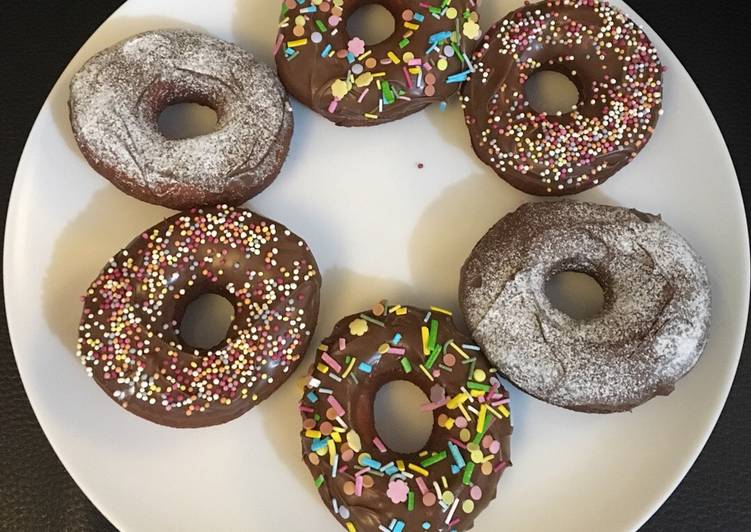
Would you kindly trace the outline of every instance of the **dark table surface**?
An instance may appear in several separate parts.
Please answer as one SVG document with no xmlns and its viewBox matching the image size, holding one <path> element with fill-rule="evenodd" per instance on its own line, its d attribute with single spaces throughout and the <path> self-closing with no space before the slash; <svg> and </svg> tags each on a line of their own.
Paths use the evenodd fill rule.
<svg viewBox="0 0 751 532">
<path fill-rule="evenodd" d="M 76 51 L 122 0 L 3 1 L 0 40 L 0 92 L 4 102 L 0 126 L 0 201 L 6 209 L 17 163 L 37 112 L 55 81 Z M 722 130 L 736 166 L 743 196 L 748 203 L 751 192 L 751 134 L 749 126 L 749 69 L 751 4 L 738 0 L 715 2 L 683 0 L 630 0 L 630 4 L 660 34 L 688 69 L 708 102 Z M 109 530 L 113 528 L 77 487 L 57 459 L 35 419 L 19 379 L 3 315 L 0 333 L 0 530 Z M 644 530 L 672 531 L 711 530 L 731 531 L 751 530 L 751 355 L 746 341 L 738 372 L 725 409 L 704 451 L 677 490 L 645 526 Z"/>
</svg>

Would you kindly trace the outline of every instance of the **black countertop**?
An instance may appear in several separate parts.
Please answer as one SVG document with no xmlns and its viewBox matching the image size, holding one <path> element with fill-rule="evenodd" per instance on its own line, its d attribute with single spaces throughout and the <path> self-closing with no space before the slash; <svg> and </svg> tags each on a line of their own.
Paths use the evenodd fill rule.
<svg viewBox="0 0 751 532">
<path fill-rule="evenodd" d="M 122 1 L 118 0 L 72 0 L 54 1 L 30 0 L 3 3 L 0 39 L 0 86 L 4 104 L 0 124 L 0 201 L 6 210 L 16 167 L 27 136 L 38 111 L 54 82 L 81 45 Z M 680 0 L 631 0 L 630 4 L 659 33 L 687 68 L 708 102 L 722 130 L 737 169 L 741 189 L 747 204 L 751 193 L 751 129 L 749 125 L 749 69 L 751 4 L 737 0 L 706 2 Z M 0 327 L 0 530 L 109 530 L 113 528 L 80 491 L 57 459 L 34 417 L 21 383 L 11 349 L 4 315 Z M 746 341 L 738 372 L 725 409 L 708 443 L 684 481 L 643 529 L 648 531 L 751 530 L 751 359 Z"/>
</svg>

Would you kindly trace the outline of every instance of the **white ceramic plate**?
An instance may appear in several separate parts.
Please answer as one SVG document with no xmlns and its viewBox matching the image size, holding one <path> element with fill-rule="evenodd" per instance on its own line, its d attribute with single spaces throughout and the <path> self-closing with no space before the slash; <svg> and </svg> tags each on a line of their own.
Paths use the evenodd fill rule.
<svg viewBox="0 0 751 532">
<path fill-rule="evenodd" d="M 322 504 L 299 454 L 296 378 L 247 415 L 218 428 L 184 431 L 163 428 L 133 416 L 117 406 L 89 379 L 73 356 L 81 295 L 108 258 L 138 233 L 169 213 L 126 196 L 89 168 L 74 143 L 67 117 L 68 82 L 73 72 L 93 53 L 135 32 L 163 27 L 188 26 L 236 42 L 270 63 L 279 3 L 275 0 L 130 0 L 92 36 L 64 73 L 39 114 L 19 166 L 9 209 L 4 258 L 7 314 L 17 362 L 35 412 L 58 455 L 83 490 L 114 524 L 123 530 L 333 530 L 336 523 Z M 658 212 L 692 242 L 706 261 L 712 280 L 714 307 L 711 340 L 699 364 L 670 397 L 655 399 L 630 414 L 601 416 L 572 413 L 513 392 L 513 467 L 503 476 L 500 496 L 477 521 L 476 531 L 635 530 L 667 498 L 694 461 L 716 421 L 731 385 L 741 348 L 749 294 L 749 252 L 743 206 L 733 167 L 719 130 L 694 83 L 664 43 L 650 32 L 667 67 L 665 112 L 652 140 L 637 160 L 601 187 L 578 198 Z M 278 180 L 249 206 L 283 222 L 308 240 L 324 274 L 323 302 L 317 337 L 324 336 L 340 316 L 369 306 L 381 297 L 419 305 L 436 304 L 455 308 L 459 267 L 478 238 L 500 217 L 529 199 L 500 180 L 473 156 L 457 104 L 442 113 L 436 108 L 385 126 L 352 130 L 337 128 L 300 106 L 295 106 L 295 134 L 290 155 Z M 495 0 L 481 8 L 485 28 L 521 2 Z"/>
</svg>

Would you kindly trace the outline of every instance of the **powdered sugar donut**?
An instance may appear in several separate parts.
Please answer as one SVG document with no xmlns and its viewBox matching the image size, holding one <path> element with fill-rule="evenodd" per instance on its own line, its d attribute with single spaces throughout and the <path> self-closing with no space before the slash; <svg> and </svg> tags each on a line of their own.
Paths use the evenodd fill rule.
<svg viewBox="0 0 751 532">
<path fill-rule="evenodd" d="M 222 203 L 239 204 L 263 190 L 277 175 L 287 154 L 293 128 L 293 118 L 286 94 L 271 68 L 255 60 L 251 54 L 232 44 L 197 32 L 177 29 L 146 32 L 127 39 L 93 56 L 72 79 L 70 90 L 70 118 L 76 140 L 84 156 L 97 171 L 126 193 L 145 201 L 177 209 Z M 157 118 L 167 106 L 187 102 L 198 103 L 215 109 L 218 119 L 216 130 L 203 136 L 178 140 L 165 138 L 158 129 Z"/>
<path fill-rule="evenodd" d="M 549 203 L 529 203 L 501 219 L 477 244 L 461 271 L 460 298 L 465 317 L 474 337 L 489 358 L 513 383 L 537 398 L 571 409 L 592 412 L 626 411 L 657 395 L 671 394 L 675 383 L 695 365 L 705 347 L 710 321 L 710 285 L 705 267 L 687 242 L 658 217 L 629 209 L 568 201 Z M 602 286 L 605 302 L 601 311 L 589 319 L 577 320 L 553 307 L 543 291 L 546 281 L 563 270 L 590 274 Z"/>
</svg>

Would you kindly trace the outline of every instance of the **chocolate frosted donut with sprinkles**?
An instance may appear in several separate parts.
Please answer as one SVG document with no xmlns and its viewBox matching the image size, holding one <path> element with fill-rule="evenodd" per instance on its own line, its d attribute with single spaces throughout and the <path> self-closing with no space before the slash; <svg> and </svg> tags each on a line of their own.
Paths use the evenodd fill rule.
<svg viewBox="0 0 751 532">
<path fill-rule="evenodd" d="M 277 176 L 287 155 L 293 129 L 292 111 L 285 92 L 272 69 L 238 46 L 195 31 L 176 29 L 147 32 L 131 37 L 96 54 L 73 77 L 70 87 L 70 116 L 73 133 L 82 153 L 93 168 L 124 192 L 141 200 L 175 209 L 215 205 L 221 203 L 240 204 L 265 189 Z M 215 130 L 197 137 L 177 139 L 164 137 L 159 128 L 157 119 L 167 107 L 180 103 L 197 103 L 211 108 L 218 114 Z"/>
<path fill-rule="evenodd" d="M 481 35 L 473 0 L 301 0 L 285 0 L 282 5 L 280 28 L 274 50 L 279 77 L 290 93 L 302 103 L 338 125 L 347 126 L 369 126 L 393 121 L 422 110 L 431 103 L 444 101 L 456 92 L 471 70 L 468 56 Z M 393 34 L 382 42 L 370 45 L 358 36 L 348 34 L 347 23 L 350 16 L 364 5 L 376 3 L 386 8 L 394 18 L 396 28 Z"/>
<path fill-rule="evenodd" d="M 460 302 L 471 333 L 495 366 L 519 388 L 544 401 L 573 410 L 596 413 L 628 411 L 658 395 L 670 395 L 677 381 L 692 369 L 703 352 L 709 333 L 711 310 L 710 279 L 700 258 L 683 237 L 656 216 L 630 209 L 564 200 L 555 202 L 528 203 L 501 219 L 477 244 L 461 270 Z M 560 272 L 577 272 L 589 275 L 601 286 L 604 296 L 603 308 L 587 319 L 575 319 L 552 305 L 545 292 L 546 282 Z"/>
<path fill-rule="evenodd" d="M 339 522 L 349 531 L 460 531 L 470 529 L 481 512 L 496 495 L 499 479 L 510 462 L 510 435 L 512 430 L 507 392 L 481 352 L 464 334 L 457 330 L 448 311 L 435 307 L 427 310 L 381 302 L 369 311 L 347 317 L 337 323 L 331 335 L 320 345 L 300 403 L 303 425 L 301 434 L 303 459 L 311 473 L 320 496 Z M 400 380 L 408 381 L 420 388 L 430 400 L 421 409 L 433 413 L 434 422 L 432 431 L 423 449 L 413 453 L 402 453 L 389 449 L 376 431 L 374 419 L 374 399 L 379 389 L 387 383 Z"/>
<path fill-rule="evenodd" d="M 473 56 L 475 70 L 463 86 L 461 97 L 473 147 L 478 157 L 511 185 L 530 194 L 555 196 L 578 193 L 602 183 L 634 159 L 650 139 L 660 115 L 663 100 L 662 67 L 656 50 L 643 30 L 623 13 L 606 2 L 597 0 L 555 0 L 526 5 L 512 12 L 489 29 Z M 568 77 L 579 89 L 579 99 L 571 111 L 548 114 L 535 110 L 526 98 L 525 85 L 529 78 L 540 71 L 555 71 Z"/>
<path fill-rule="evenodd" d="M 198 427 L 220 424 L 240 416 L 275 391 L 297 367 L 308 346 L 316 324 L 321 280 L 315 260 L 304 241 L 280 224 L 244 209 L 221 206 L 176 214 L 146 231 L 110 260 L 85 294 L 79 334 L 77 355 L 87 372 L 110 397 L 129 411 L 155 423 L 175 427 Z M 234 306 L 234 317 L 225 339 L 211 349 L 192 348 L 182 340 L 179 328 L 187 305 L 206 293 L 219 294 Z"/>
</svg>

